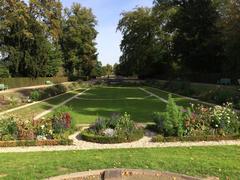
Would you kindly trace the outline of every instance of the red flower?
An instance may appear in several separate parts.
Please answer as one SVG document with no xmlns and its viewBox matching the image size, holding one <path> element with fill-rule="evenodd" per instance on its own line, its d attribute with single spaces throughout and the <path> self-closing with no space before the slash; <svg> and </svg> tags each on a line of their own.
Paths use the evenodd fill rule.
<svg viewBox="0 0 240 180">
<path fill-rule="evenodd" d="M 71 124 L 71 117 L 69 113 L 67 113 L 66 112 L 65 117 L 66 128 L 70 128 Z"/>
</svg>

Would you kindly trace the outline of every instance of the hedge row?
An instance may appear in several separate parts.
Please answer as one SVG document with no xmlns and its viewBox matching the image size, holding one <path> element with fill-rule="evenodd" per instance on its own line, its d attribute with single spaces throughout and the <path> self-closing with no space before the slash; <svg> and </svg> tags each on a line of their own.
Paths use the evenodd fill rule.
<svg viewBox="0 0 240 180">
<path fill-rule="evenodd" d="M 31 86 L 40 85 L 44 85 L 46 81 L 50 81 L 56 84 L 58 83 L 67 82 L 68 80 L 68 78 L 66 77 L 46 77 L 32 78 L 28 78 L 22 77 L 24 78 L 20 78 L 16 77 L 18 78 L 0 78 L 0 84 L 3 84 L 8 85 L 9 88 L 15 88 Z"/>
<path fill-rule="evenodd" d="M 190 142 L 207 141 L 214 141 L 231 140 L 235 140 L 240 139 L 240 135 L 229 135 L 225 136 L 215 135 L 199 136 L 182 137 L 164 137 L 160 135 L 158 135 L 152 138 L 152 142 L 176 142 L 180 141 L 185 142 Z"/>
<path fill-rule="evenodd" d="M 9 147 L 26 146 L 48 146 L 65 145 L 72 145 L 73 143 L 73 141 L 69 139 L 62 139 L 60 140 L 25 140 L 9 141 L 0 141 L 0 147 Z"/>
<path fill-rule="evenodd" d="M 81 136 L 83 140 L 96 143 L 105 144 L 110 144 L 123 143 L 136 141 L 142 138 L 144 134 L 143 130 L 138 130 L 133 133 L 127 137 L 125 136 L 116 136 L 110 137 L 97 135 L 93 134 L 86 130 L 79 135 Z"/>
</svg>

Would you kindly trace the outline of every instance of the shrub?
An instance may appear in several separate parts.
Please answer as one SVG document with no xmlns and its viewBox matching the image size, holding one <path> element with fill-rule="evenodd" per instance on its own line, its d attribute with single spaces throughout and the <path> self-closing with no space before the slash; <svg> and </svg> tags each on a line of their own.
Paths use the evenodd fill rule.
<svg viewBox="0 0 240 180">
<path fill-rule="evenodd" d="M 41 99 L 43 99 L 58 95 L 59 94 L 61 94 L 67 92 L 67 88 L 63 85 L 59 84 L 57 85 L 51 86 L 42 90 L 41 93 Z"/>
<path fill-rule="evenodd" d="M 174 92 L 188 96 L 190 96 L 194 94 L 195 93 L 193 88 L 191 87 L 191 83 L 188 81 L 183 81 L 180 80 L 176 81 L 169 81 L 165 83 L 163 87 L 168 90 L 172 92 Z"/>
<path fill-rule="evenodd" d="M 120 143 L 136 141 L 143 137 L 144 132 L 143 131 L 142 129 L 138 129 L 133 133 L 128 135 L 127 137 L 122 135 L 113 136 L 113 137 L 108 136 L 98 135 L 95 134 L 90 131 L 86 130 L 81 133 L 81 135 L 82 139 L 86 141 L 98 143 L 105 144 L 111 144 Z"/>
<path fill-rule="evenodd" d="M 210 124 L 213 129 L 217 129 L 218 134 L 228 134 L 239 133 L 240 129 L 240 125 L 239 118 L 236 112 L 233 110 L 232 105 L 232 104 L 227 103 L 226 105 L 222 106 L 216 106 L 213 108 L 211 121 Z"/>
<path fill-rule="evenodd" d="M 232 104 L 227 103 L 222 106 L 208 107 L 206 107 L 202 105 L 193 105 L 194 116 L 193 116 L 184 123 L 187 124 L 186 128 L 188 129 L 189 135 L 199 135 L 200 133 L 195 134 L 197 133 L 195 132 L 201 132 L 201 134 L 216 134 L 220 135 L 231 134 L 239 133 L 240 123 L 239 118 L 237 114 L 234 110 L 232 106 Z"/>
<path fill-rule="evenodd" d="M 131 119 L 129 114 L 125 113 L 122 117 L 117 114 L 113 114 L 113 116 L 109 119 L 98 118 L 96 122 L 88 129 L 83 131 L 81 134 L 82 138 L 87 141 L 93 142 L 104 143 L 114 143 L 129 142 L 140 139 L 143 135 L 143 133 L 142 129 L 137 128 L 134 123 Z"/>
<path fill-rule="evenodd" d="M 58 133 L 56 134 L 62 133 L 67 129 L 74 128 L 74 123 L 72 123 L 72 121 L 69 111 L 71 111 L 71 108 L 70 108 L 66 106 L 62 106 L 62 107 L 58 109 L 58 110 L 54 112 L 53 116 L 51 118 L 53 130 L 53 133 Z"/>
<path fill-rule="evenodd" d="M 10 76 L 10 74 L 8 68 L 2 65 L 0 65 L 0 78 L 9 78 Z"/>
<path fill-rule="evenodd" d="M 30 93 L 30 98 L 31 100 L 36 101 L 40 100 L 40 98 L 41 96 L 39 91 L 37 90 L 35 90 Z"/>
<path fill-rule="evenodd" d="M 18 135 L 17 123 L 15 121 L 13 117 L 1 117 L 0 120 L 0 140 L 13 140 L 17 139 Z"/>
<path fill-rule="evenodd" d="M 184 134 L 185 129 L 184 128 L 184 122 L 188 115 L 189 110 L 188 110 L 185 112 L 182 107 L 177 106 L 173 99 L 171 95 L 169 95 L 167 106 L 167 109 L 165 113 L 159 113 L 157 112 L 153 114 L 153 119 L 156 124 L 157 128 L 158 131 L 166 136 L 183 136 Z"/>
<path fill-rule="evenodd" d="M 95 123 L 92 125 L 92 129 L 93 129 L 97 132 L 95 133 L 99 133 L 103 130 L 107 128 L 107 123 L 105 119 L 100 117 L 98 117 Z"/>
<path fill-rule="evenodd" d="M 236 95 L 237 97 L 237 93 L 229 89 L 223 89 L 219 88 L 215 90 L 210 92 L 210 94 L 208 95 L 210 99 L 211 100 L 212 100 L 216 103 L 220 105 L 221 105 L 228 102 L 233 102 L 234 99 L 233 99 Z"/>
</svg>

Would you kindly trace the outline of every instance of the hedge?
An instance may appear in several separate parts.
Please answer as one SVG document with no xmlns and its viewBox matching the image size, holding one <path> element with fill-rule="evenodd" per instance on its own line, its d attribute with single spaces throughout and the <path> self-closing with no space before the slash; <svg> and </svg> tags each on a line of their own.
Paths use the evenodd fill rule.
<svg viewBox="0 0 240 180">
<path fill-rule="evenodd" d="M 18 77 L 16 78 L 0 78 L 0 84 L 3 84 L 8 85 L 9 88 L 15 88 L 31 86 L 40 85 L 44 85 L 46 81 L 50 81 L 56 84 L 58 83 L 67 82 L 68 80 L 68 78 L 66 77 L 47 77 L 31 78 L 27 78 L 23 77 L 23 78 Z"/>
<path fill-rule="evenodd" d="M 228 135 L 224 136 L 216 135 L 197 136 L 178 137 L 163 137 L 162 135 L 158 135 L 152 138 L 152 142 L 179 142 L 177 141 L 186 142 L 190 142 L 207 141 L 214 141 L 231 140 L 236 140 L 240 139 L 240 135 L 239 134 L 237 135 Z"/>
<path fill-rule="evenodd" d="M 144 134 L 143 130 L 137 130 L 133 133 L 127 137 L 120 136 L 116 136 L 110 137 L 106 136 L 96 135 L 91 133 L 87 130 L 86 130 L 82 132 L 81 131 L 80 135 L 83 140 L 96 143 L 105 144 L 110 144 L 123 143 L 136 141 L 142 138 Z"/>
<path fill-rule="evenodd" d="M 9 141 L 0 141 L 0 147 L 9 147 L 26 146 L 48 146 L 65 145 L 72 145 L 73 143 L 73 141 L 69 139 L 62 139 L 60 140 L 25 140 Z"/>
</svg>

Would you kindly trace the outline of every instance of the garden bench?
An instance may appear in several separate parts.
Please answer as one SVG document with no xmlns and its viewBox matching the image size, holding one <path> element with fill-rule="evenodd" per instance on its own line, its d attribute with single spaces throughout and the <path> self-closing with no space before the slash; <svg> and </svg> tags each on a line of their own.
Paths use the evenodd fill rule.
<svg viewBox="0 0 240 180">
<path fill-rule="evenodd" d="M 8 86 L 4 84 L 0 84 L 0 91 L 3 90 L 9 89 L 8 88 Z"/>
<path fill-rule="evenodd" d="M 225 85 L 231 85 L 231 79 L 225 78 L 221 79 L 218 81 L 218 84 Z"/>
</svg>

